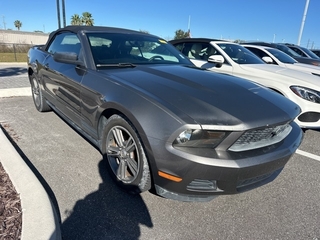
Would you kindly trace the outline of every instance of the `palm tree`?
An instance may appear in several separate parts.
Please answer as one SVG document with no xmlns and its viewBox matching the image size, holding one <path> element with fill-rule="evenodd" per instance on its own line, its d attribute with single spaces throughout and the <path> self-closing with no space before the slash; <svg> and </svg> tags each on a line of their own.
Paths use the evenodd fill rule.
<svg viewBox="0 0 320 240">
<path fill-rule="evenodd" d="M 14 23 L 15 26 L 19 31 L 22 26 L 22 22 L 18 20 L 17 19 Z"/>
<path fill-rule="evenodd" d="M 71 18 L 71 25 L 82 25 L 82 19 L 78 14 L 74 14 Z"/>
<path fill-rule="evenodd" d="M 82 23 L 87 26 L 93 26 L 94 22 L 94 19 L 92 18 L 92 14 L 88 12 L 83 12 L 82 15 Z"/>
<path fill-rule="evenodd" d="M 178 39 L 187 38 L 190 36 L 190 32 L 189 31 L 185 32 L 183 30 L 179 29 L 180 30 L 175 31 L 175 35 L 174 39 Z"/>
</svg>

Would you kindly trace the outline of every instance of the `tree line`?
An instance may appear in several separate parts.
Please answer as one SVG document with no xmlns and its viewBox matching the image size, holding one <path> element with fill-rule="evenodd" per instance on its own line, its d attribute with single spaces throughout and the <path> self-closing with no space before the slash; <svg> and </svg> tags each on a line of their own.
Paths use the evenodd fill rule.
<svg viewBox="0 0 320 240">
<path fill-rule="evenodd" d="M 81 16 L 77 14 L 72 15 L 71 20 L 71 25 L 80 25 L 93 26 L 94 24 L 94 19 L 92 18 L 92 14 L 88 12 L 84 12 L 83 11 L 82 16 Z"/>
</svg>

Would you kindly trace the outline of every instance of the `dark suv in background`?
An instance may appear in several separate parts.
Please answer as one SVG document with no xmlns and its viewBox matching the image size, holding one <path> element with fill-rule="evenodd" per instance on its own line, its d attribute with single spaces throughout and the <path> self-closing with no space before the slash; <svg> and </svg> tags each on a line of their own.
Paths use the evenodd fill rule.
<svg viewBox="0 0 320 240">
<path fill-rule="evenodd" d="M 320 57 L 320 49 L 311 49 L 311 51 L 319 57 Z"/>
<path fill-rule="evenodd" d="M 287 46 L 298 54 L 302 57 L 304 57 L 316 59 L 320 60 L 320 58 L 310 50 L 308 48 L 302 47 L 298 45 L 286 43 L 285 45 Z"/>
<path fill-rule="evenodd" d="M 245 44 L 257 45 L 264 46 L 272 47 L 280 50 L 284 52 L 292 57 L 301 63 L 309 64 L 317 66 L 320 66 L 320 59 L 315 59 L 306 57 L 302 57 L 297 53 L 286 45 L 287 44 L 280 43 L 276 43 L 258 42 L 246 42 Z"/>
</svg>

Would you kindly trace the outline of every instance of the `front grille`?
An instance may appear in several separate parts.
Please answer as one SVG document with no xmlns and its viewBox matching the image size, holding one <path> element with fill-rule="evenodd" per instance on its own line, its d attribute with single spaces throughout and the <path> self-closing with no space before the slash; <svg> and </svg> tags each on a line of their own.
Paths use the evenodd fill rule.
<svg viewBox="0 0 320 240">
<path fill-rule="evenodd" d="M 290 124 L 283 124 L 285 125 L 280 125 L 271 127 L 267 127 L 262 129 L 258 129 L 246 131 L 229 149 L 230 150 L 236 152 L 250 150 L 268 146 L 277 143 L 281 141 L 291 132 L 292 128 Z"/>
</svg>

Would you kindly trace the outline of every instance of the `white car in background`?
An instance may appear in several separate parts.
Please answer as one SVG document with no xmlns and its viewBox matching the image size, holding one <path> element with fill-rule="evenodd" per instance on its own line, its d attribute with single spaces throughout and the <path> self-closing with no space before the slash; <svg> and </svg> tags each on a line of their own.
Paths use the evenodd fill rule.
<svg viewBox="0 0 320 240">
<path fill-rule="evenodd" d="M 258 83 L 267 87 L 279 93 L 298 104 L 301 109 L 301 113 L 295 120 L 301 128 L 311 129 L 312 128 L 320 128 L 320 78 L 312 74 L 274 65 L 267 64 L 250 51 L 242 46 L 238 44 L 231 42 L 201 38 L 188 38 L 169 41 L 173 45 L 192 61 L 196 66 L 213 71 L 241 77 Z"/>
<path fill-rule="evenodd" d="M 243 46 L 252 52 L 260 58 L 265 62 L 269 64 L 273 64 L 292 69 L 306 72 L 320 77 L 320 67 L 302 63 L 297 62 L 296 60 L 287 54 L 277 49 L 269 47 L 264 46 L 252 45 L 242 44 L 242 46 Z"/>
</svg>

